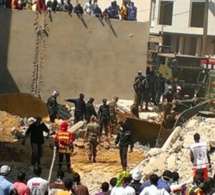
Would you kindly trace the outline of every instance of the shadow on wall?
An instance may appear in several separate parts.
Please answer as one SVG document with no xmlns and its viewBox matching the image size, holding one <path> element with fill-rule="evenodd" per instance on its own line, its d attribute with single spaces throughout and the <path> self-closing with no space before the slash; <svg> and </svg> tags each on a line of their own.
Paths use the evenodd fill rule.
<svg viewBox="0 0 215 195">
<path fill-rule="evenodd" d="M 209 8 L 213 15 L 215 15 L 215 3 L 214 2 L 210 0 L 209 4 Z"/>
<path fill-rule="evenodd" d="M 18 92 L 19 90 L 19 89 L 14 80 L 8 69 L 8 58 L 7 60 L 8 54 L 7 56 L 8 53 L 10 37 L 10 30 L 12 14 L 11 10 L 2 8 L 0 8 L 0 51 L 0 75 L 1 73 L 0 80 L 0 94 L 11 92 Z M 7 80 L 7 85 L 5 85 L 5 83 Z"/>
</svg>

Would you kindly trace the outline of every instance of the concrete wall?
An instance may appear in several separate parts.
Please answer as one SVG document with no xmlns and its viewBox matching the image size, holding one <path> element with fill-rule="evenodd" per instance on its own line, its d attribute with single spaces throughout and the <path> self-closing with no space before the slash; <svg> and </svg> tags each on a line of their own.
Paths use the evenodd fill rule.
<svg viewBox="0 0 215 195">
<path fill-rule="evenodd" d="M 102 98 L 106 97 L 109 99 L 116 95 L 122 98 L 133 98 L 133 91 L 132 86 L 134 77 L 139 69 L 145 72 L 147 42 L 149 30 L 147 23 L 111 21 L 111 25 L 104 21 L 100 22 L 97 18 L 84 15 L 84 19 L 82 22 L 75 14 L 71 17 L 65 13 L 57 13 L 52 15 L 52 22 L 48 20 L 49 34 L 46 43 L 46 53 L 44 65 L 41 72 L 43 85 L 41 92 L 41 97 L 45 102 L 53 90 L 58 90 L 61 95 L 58 102 L 62 102 L 66 98 L 77 98 L 80 92 L 85 93 L 87 99 L 91 96 L 96 97 L 96 102 L 100 102 Z M 1 64 L 0 69 L 1 73 L 0 82 L 0 94 L 8 92 L 14 92 L 18 91 L 25 92 L 30 92 L 33 72 L 33 64 L 35 52 L 36 36 L 33 25 L 36 16 L 35 12 L 15 11 L 10 11 L 0 10 L 0 49 L 0 62 Z"/>
<path fill-rule="evenodd" d="M 150 32 L 154 33 L 158 32 L 162 30 L 165 32 L 174 33 L 189 34 L 202 35 L 203 33 L 203 28 L 200 28 L 190 27 L 190 22 L 191 16 L 192 6 L 191 1 L 183 0 L 178 1 L 170 0 L 168 1 L 173 1 L 174 3 L 173 7 L 172 24 L 171 26 L 167 25 L 159 25 L 159 10 L 160 2 L 161 0 L 157 1 L 156 0 L 155 19 L 153 23 L 154 23 L 154 27 L 150 29 Z M 209 3 L 208 20 L 208 35 L 215 35 L 215 30 L 214 26 L 215 20 L 214 14 L 215 16 L 215 0 L 211 0 Z M 204 2 L 204 0 L 193 0 L 192 2 Z"/>
</svg>

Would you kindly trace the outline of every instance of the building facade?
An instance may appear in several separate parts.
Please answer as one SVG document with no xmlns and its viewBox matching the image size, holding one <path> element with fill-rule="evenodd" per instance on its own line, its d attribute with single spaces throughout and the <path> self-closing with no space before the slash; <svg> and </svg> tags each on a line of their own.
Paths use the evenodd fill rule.
<svg viewBox="0 0 215 195">
<path fill-rule="evenodd" d="M 151 24 L 150 33 L 156 35 L 161 35 L 163 38 L 163 45 L 167 45 L 171 46 L 171 52 L 193 55 L 202 55 L 204 50 L 204 55 L 214 55 L 215 53 L 215 0 L 152 0 L 151 3 L 150 20 Z M 205 4 L 209 6 L 205 10 Z M 206 12 L 207 18 L 204 18 Z M 205 23 L 205 19 L 207 19 L 207 23 Z M 205 42 L 205 50 L 203 48 Z"/>
</svg>

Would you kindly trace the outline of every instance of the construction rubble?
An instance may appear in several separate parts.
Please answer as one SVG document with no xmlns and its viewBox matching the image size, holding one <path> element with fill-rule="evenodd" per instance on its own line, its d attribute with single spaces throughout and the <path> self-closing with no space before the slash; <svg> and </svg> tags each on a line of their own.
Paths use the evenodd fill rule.
<svg viewBox="0 0 215 195">
<path fill-rule="evenodd" d="M 194 143 L 193 136 L 197 131 L 201 136 L 201 141 L 207 141 L 209 149 L 213 151 L 215 140 L 215 118 L 207 118 L 200 116 L 195 116 L 185 123 L 183 127 L 178 127 L 174 130 L 165 143 L 161 148 L 151 148 L 135 143 L 135 147 L 133 153 L 128 153 L 128 167 L 131 172 L 138 170 L 142 172 L 144 176 L 143 181 L 152 173 L 162 174 L 164 170 L 168 169 L 172 171 L 178 171 L 181 177 L 181 182 L 188 182 L 192 180 L 192 165 L 189 156 L 190 153 L 189 146 Z M 91 195 L 100 190 L 101 183 L 105 181 L 109 182 L 112 177 L 117 176 L 121 169 L 118 149 L 114 145 L 115 136 L 108 138 L 103 138 L 101 143 L 98 147 L 97 163 L 88 163 L 85 147 L 82 136 L 76 136 L 77 138 L 74 143 L 75 149 L 71 159 L 72 168 L 80 174 L 82 179 L 82 183 L 88 186 Z M 1 120 L 0 125 L 0 151 L 1 161 L 0 165 L 7 164 L 11 166 L 12 170 L 9 178 L 14 182 L 19 171 L 24 171 L 27 175 L 27 179 L 32 177 L 32 168 L 30 164 L 31 147 L 30 146 L 29 139 L 25 146 L 21 145 L 21 141 L 26 130 L 30 124 L 34 121 L 34 117 L 21 117 L 17 115 L 12 115 L 4 111 L 0 111 L 0 116 Z M 43 120 L 50 129 L 53 134 L 50 138 L 45 140 L 44 149 L 44 155 L 41 160 L 43 171 L 43 177 L 48 179 L 50 165 L 52 160 L 54 143 L 53 140 L 54 133 L 59 127 L 60 120 L 56 121 L 55 125 L 49 123 L 48 117 L 44 117 Z M 153 112 L 143 113 L 140 114 L 142 118 L 159 123 L 160 117 L 157 113 Z M 75 129 L 73 125 L 73 116 L 68 121 L 72 131 L 78 133 L 78 135 L 83 135 L 84 129 L 84 125 L 79 128 Z M 132 101 L 119 100 L 119 108 L 128 112 Z M 51 180 L 54 182 L 57 169 L 57 160 L 56 158 Z M 211 152 L 211 162 L 215 161 L 215 155 Z M 70 173 L 66 173 L 66 177 L 70 177 Z M 213 176 L 213 170 L 210 175 Z M 71 114 L 74 109 L 71 109 Z M 95 106 L 98 108 L 99 104 Z"/>
<path fill-rule="evenodd" d="M 211 158 L 212 168 L 209 175 L 213 177 L 214 172 L 213 168 L 214 168 L 215 155 L 213 151 L 215 146 L 215 118 L 207 118 L 200 116 L 196 116 L 191 119 L 185 123 L 183 127 L 176 127 L 175 129 L 163 146 L 160 148 L 152 148 L 147 152 L 145 152 L 145 159 L 136 167 L 130 172 L 132 172 L 136 170 L 140 170 L 144 175 L 145 180 L 149 175 L 153 173 L 157 173 L 158 175 L 162 175 L 163 171 L 169 169 L 167 170 L 176 171 L 180 173 L 180 179 L 182 183 L 192 182 L 192 164 L 190 160 L 190 151 L 189 149 L 190 145 L 194 143 L 193 135 L 196 133 L 199 133 L 201 137 L 200 142 L 207 142 L 210 153 Z"/>
</svg>

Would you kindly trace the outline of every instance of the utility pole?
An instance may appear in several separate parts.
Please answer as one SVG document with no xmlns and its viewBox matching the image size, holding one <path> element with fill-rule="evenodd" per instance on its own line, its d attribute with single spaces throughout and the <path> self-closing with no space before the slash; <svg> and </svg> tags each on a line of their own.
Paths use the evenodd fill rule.
<svg viewBox="0 0 215 195">
<path fill-rule="evenodd" d="M 203 38 L 202 47 L 202 51 L 201 56 L 203 56 L 203 58 L 206 54 L 207 42 L 208 26 L 208 16 L 209 4 L 209 0 L 205 0 L 204 14 L 203 29 Z"/>
</svg>

